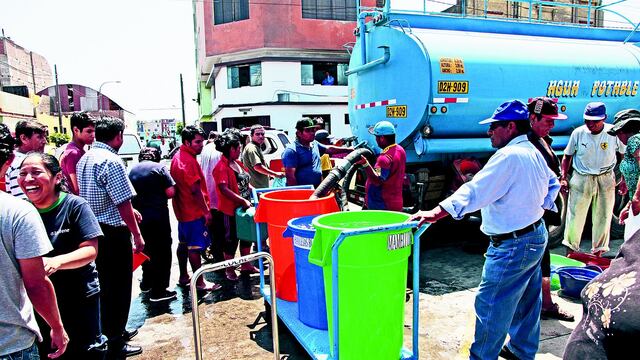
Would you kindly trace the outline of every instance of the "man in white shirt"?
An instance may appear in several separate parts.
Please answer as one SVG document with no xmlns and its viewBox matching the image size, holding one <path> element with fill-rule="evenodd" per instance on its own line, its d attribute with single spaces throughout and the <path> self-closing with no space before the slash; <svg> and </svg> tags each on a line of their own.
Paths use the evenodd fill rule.
<svg viewBox="0 0 640 360">
<path fill-rule="evenodd" d="M 18 174 L 22 163 L 27 153 L 34 151 L 42 153 L 47 142 L 47 133 L 48 131 L 46 126 L 34 120 L 21 120 L 16 125 L 15 132 L 15 136 L 17 143 L 17 147 L 14 152 L 14 158 L 9 167 L 5 175 L 6 191 L 12 195 L 27 201 L 26 196 L 17 183 Z"/>
<path fill-rule="evenodd" d="M 617 161 L 623 157 L 625 147 L 618 138 L 606 132 L 612 128 L 612 124 L 605 124 L 606 114 L 606 106 L 600 102 L 587 103 L 584 114 L 585 125 L 579 127 L 572 132 L 570 139 L 564 151 L 564 156 L 562 161 L 560 183 L 564 192 L 569 192 L 567 214 L 563 244 L 568 247 L 568 252 L 580 251 L 580 244 L 588 210 L 591 204 L 592 220 L 592 245 L 591 252 L 598 256 L 605 252 L 609 251 L 609 235 L 615 199 L 615 190 L 616 182 L 613 170 Z M 571 167 L 573 171 L 569 181 L 569 174 Z"/>
<path fill-rule="evenodd" d="M 549 168 L 544 158 L 525 135 L 531 130 L 527 105 L 517 100 L 503 103 L 489 119 L 483 120 L 479 124 L 490 124 L 488 132 L 493 147 L 498 149 L 481 171 L 435 208 L 428 211 L 422 211 L 411 218 L 422 222 L 435 222 L 449 215 L 458 220 L 468 213 L 481 210 L 482 220 L 481 230 L 490 237 L 491 243 L 487 251 L 482 278 L 475 301 L 476 319 L 475 338 L 470 350 L 470 359 L 497 359 L 499 355 L 505 358 L 533 359 L 539 346 L 542 277 L 540 265 L 548 236 L 542 217 L 545 209 L 556 210 L 554 202 L 560 188 L 557 177 Z M 502 347 L 508 333 L 510 337 L 509 343 Z"/>
</svg>

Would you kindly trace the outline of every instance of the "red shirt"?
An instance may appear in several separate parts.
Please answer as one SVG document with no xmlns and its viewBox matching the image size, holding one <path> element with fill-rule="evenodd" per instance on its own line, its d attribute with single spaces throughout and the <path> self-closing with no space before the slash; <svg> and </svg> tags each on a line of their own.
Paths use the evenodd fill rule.
<svg viewBox="0 0 640 360">
<path fill-rule="evenodd" d="M 213 176 L 216 184 L 219 188 L 219 184 L 226 184 L 231 191 L 239 195 L 240 193 L 236 177 L 236 173 L 230 166 L 229 160 L 223 155 L 213 171 Z M 235 216 L 235 210 L 238 206 L 234 200 L 228 197 L 218 188 L 218 206 L 218 210 L 229 216 Z M 241 162 L 236 160 L 235 163 L 241 168 L 246 171 L 248 171 Z"/>
<path fill-rule="evenodd" d="M 403 205 L 402 189 L 405 175 L 406 158 L 406 154 L 403 148 L 399 145 L 393 144 L 384 149 L 377 159 L 374 169 L 377 171 L 381 180 L 378 184 L 370 178 L 367 179 L 366 186 L 366 201 L 368 209 L 375 210 L 383 210 L 402 211 Z"/>
<path fill-rule="evenodd" d="M 196 220 L 205 216 L 208 211 L 208 197 L 204 175 L 197 161 L 195 153 L 189 148 L 182 144 L 179 150 L 174 157 L 171 163 L 170 173 L 176 183 L 175 187 L 176 193 L 172 202 L 175 214 L 178 221 L 185 222 Z M 191 187 L 199 180 L 202 198 L 198 199 L 191 191 Z M 205 204 L 199 204 L 202 200 Z"/>
<path fill-rule="evenodd" d="M 76 195 L 79 195 L 74 192 L 70 185 L 71 183 L 70 174 L 76 174 L 76 166 L 78 162 L 85 152 L 83 148 L 79 147 L 78 145 L 73 142 L 69 142 L 60 158 L 60 163 L 63 175 L 66 179 L 67 184 L 69 184 L 68 190 Z"/>
</svg>

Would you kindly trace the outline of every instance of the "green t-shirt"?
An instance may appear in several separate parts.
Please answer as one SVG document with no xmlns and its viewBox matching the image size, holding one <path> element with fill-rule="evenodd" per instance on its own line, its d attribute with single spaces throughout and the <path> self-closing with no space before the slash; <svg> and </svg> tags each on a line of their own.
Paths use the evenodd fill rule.
<svg viewBox="0 0 640 360">
<path fill-rule="evenodd" d="M 269 187 L 269 176 L 260 173 L 255 170 L 254 165 L 261 164 L 265 167 L 267 167 L 261 150 L 256 143 L 250 142 L 245 148 L 242 155 L 242 162 L 248 169 L 250 177 L 250 184 L 255 188 L 265 188 Z"/>
</svg>

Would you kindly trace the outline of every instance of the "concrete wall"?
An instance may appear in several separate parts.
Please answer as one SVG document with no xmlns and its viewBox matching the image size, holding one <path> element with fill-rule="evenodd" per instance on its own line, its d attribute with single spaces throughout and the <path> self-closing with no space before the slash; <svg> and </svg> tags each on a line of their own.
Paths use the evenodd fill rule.
<svg viewBox="0 0 640 360">
<path fill-rule="evenodd" d="M 265 61 L 261 63 L 262 69 L 262 86 L 248 86 L 231 89 L 227 89 L 227 67 L 223 66 L 216 77 L 215 86 L 216 97 L 213 101 L 213 110 L 222 104 L 236 104 L 278 101 L 278 93 L 289 93 L 290 101 L 294 102 L 309 101 L 321 103 L 326 102 L 347 101 L 347 86 L 301 85 L 301 67 L 300 62 L 285 62 Z"/>
<path fill-rule="evenodd" d="M 34 114 L 34 106 L 32 100 L 28 98 L 0 91 L 0 123 L 6 124 L 12 131 L 15 129 L 15 125 L 19 120 L 26 119 L 35 119 Z"/>
</svg>

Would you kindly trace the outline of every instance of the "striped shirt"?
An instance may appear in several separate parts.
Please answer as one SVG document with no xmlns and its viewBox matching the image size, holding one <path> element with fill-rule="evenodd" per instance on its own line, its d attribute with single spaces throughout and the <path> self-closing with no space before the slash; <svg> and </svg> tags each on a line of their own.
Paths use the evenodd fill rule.
<svg viewBox="0 0 640 360">
<path fill-rule="evenodd" d="M 26 154 L 18 151 L 19 150 L 14 150 L 14 159 L 10 165 L 5 175 L 6 191 L 12 195 L 21 199 L 29 201 L 28 199 L 18 184 L 17 180 L 19 176 L 20 168 L 21 164 L 26 156 Z"/>
<path fill-rule="evenodd" d="M 76 167 L 80 196 L 86 199 L 99 222 L 105 224 L 113 226 L 121 226 L 125 224 L 118 210 L 118 205 L 134 197 L 136 193 L 127 175 L 124 163 L 117 154 L 116 150 L 106 144 L 96 141 L 88 152 L 81 158 Z"/>
</svg>

